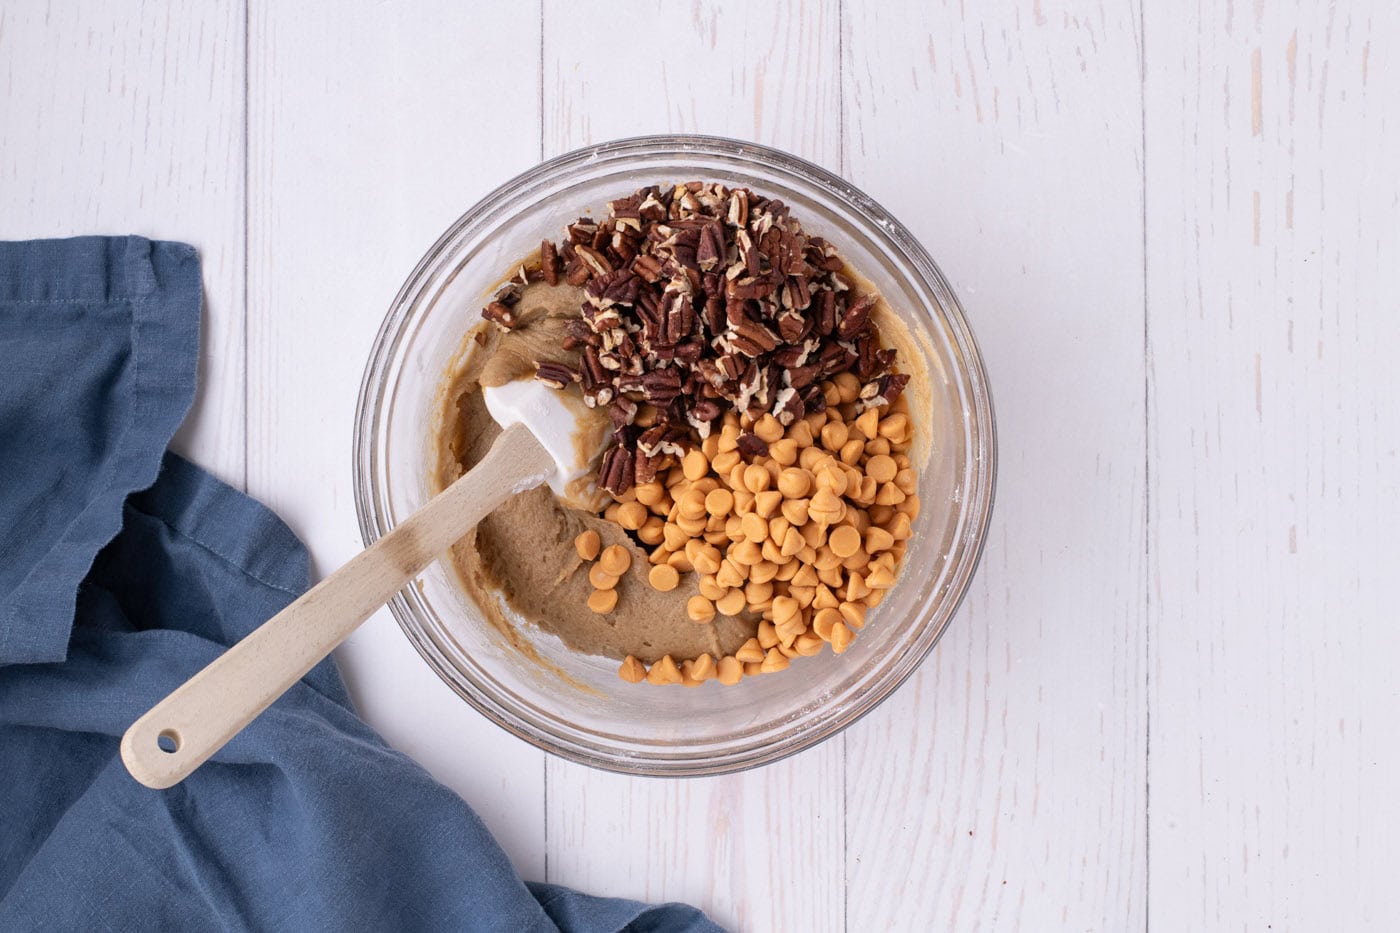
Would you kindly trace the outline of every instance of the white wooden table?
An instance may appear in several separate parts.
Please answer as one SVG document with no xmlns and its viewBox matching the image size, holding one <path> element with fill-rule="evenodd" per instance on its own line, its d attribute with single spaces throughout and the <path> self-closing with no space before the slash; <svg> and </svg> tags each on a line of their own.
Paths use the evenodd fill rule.
<svg viewBox="0 0 1400 933">
<path fill-rule="evenodd" d="M 693 901 L 728 926 L 760 930 L 1386 930 L 1400 925 L 1400 676 L 1400 456 L 1400 13 L 1390 1 L 1009 2 L 570 3 L 96 2 L 0 0 L 0 237 L 134 232 L 198 245 L 208 292 L 202 388 L 178 448 L 277 509 L 308 543 L 322 573 L 359 548 L 349 476 L 354 397 L 372 337 L 394 293 L 425 247 L 481 194 L 542 158 L 597 140 L 671 130 L 742 136 L 787 149 L 839 171 L 893 209 L 927 245 L 962 296 L 988 361 L 998 409 L 1002 470 L 991 541 L 968 601 L 935 654 L 897 696 L 837 740 L 760 772 L 698 781 L 639 780 L 599 773 L 548 757 L 485 722 L 428 672 L 384 612 L 338 653 L 363 716 L 477 808 L 525 875 L 605 894 Z"/>
</svg>

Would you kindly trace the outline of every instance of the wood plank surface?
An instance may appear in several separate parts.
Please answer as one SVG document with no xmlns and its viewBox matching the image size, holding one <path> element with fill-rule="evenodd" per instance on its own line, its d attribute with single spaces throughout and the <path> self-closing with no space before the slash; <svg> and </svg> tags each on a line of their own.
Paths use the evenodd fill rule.
<svg viewBox="0 0 1400 933">
<path fill-rule="evenodd" d="M 1400 819 L 1394 784 L 1400 769 L 1400 631 L 1395 624 L 1400 546 L 1392 528 L 1400 508 L 1395 439 L 1400 430 L 1400 263 L 1400 57 L 1400 15 L 1393 4 L 1237 3 L 1205 2 L 1191 19 L 1150 8 L 1146 23 L 1151 487 L 1151 928 L 1163 930 L 1382 930 L 1400 927 L 1400 895 L 1394 882 Z"/>
<path fill-rule="evenodd" d="M 1144 484 L 1142 186 L 1139 48 L 1135 3 L 942 4 L 848 4 L 846 105 L 850 179 L 896 212 L 940 263 L 963 303 L 987 360 L 996 408 L 1000 453 L 994 520 L 982 564 L 962 609 L 934 655 L 908 685 L 847 734 L 848 930 L 1127 930 L 1143 927 L 1145 890 Z"/>
</svg>

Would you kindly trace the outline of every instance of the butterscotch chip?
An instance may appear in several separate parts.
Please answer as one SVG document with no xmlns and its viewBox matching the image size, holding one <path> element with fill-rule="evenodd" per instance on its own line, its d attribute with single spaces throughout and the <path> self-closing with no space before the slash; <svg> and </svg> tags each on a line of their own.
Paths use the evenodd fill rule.
<svg viewBox="0 0 1400 933">
<path fill-rule="evenodd" d="M 868 574 L 865 580 L 866 585 L 875 590 L 880 590 L 887 589 L 893 586 L 895 582 L 895 578 L 892 572 L 887 568 L 883 566 L 878 566 Z"/>
<path fill-rule="evenodd" d="M 779 640 L 775 627 L 771 621 L 764 620 L 760 622 L 757 629 L 756 638 L 758 643 L 761 647 L 765 651 L 778 644 Z"/>
<path fill-rule="evenodd" d="M 860 573 L 853 572 L 848 577 L 846 587 L 846 600 L 851 601 L 859 600 L 868 596 L 871 592 L 870 587 L 866 585 L 864 578 Z"/>
<path fill-rule="evenodd" d="M 892 482 L 881 485 L 874 501 L 879 505 L 897 505 L 903 502 L 906 497 L 905 493 L 901 490 Z"/>
<path fill-rule="evenodd" d="M 790 661 L 776 646 L 768 651 L 762 663 L 761 667 L 762 673 L 770 673 L 785 670 L 790 666 Z"/>
<path fill-rule="evenodd" d="M 880 410 L 872 407 L 856 419 L 854 425 L 855 429 L 868 440 L 874 440 L 877 436 Z"/>
<path fill-rule="evenodd" d="M 838 523 L 845 513 L 844 505 L 838 496 L 829 488 L 818 488 L 817 492 L 811 498 L 809 508 L 809 516 L 812 520 L 822 522 L 829 525 Z"/>
<path fill-rule="evenodd" d="M 731 588 L 743 586 L 747 578 L 747 565 L 725 558 L 722 562 L 716 576 L 719 585 Z"/>
<path fill-rule="evenodd" d="M 673 684 L 678 684 L 682 682 L 682 675 L 673 658 L 669 654 L 664 656 L 659 660 L 651 665 L 646 677 L 647 682 L 658 685 Z"/>
<path fill-rule="evenodd" d="M 707 653 L 703 653 L 692 661 L 690 673 L 693 678 L 702 682 L 715 676 L 716 668 L 713 657 Z"/>
<path fill-rule="evenodd" d="M 773 599 L 773 620 L 776 627 L 791 623 L 793 620 L 801 621 L 801 609 L 797 601 L 789 596 L 778 596 Z"/>
<path fill-rule="evenodd" d="M 737 450 L 732 449 L 718 453 L 711 461 L 711 467 L 715 473 L 722 477 L 728 476 L 736 466 L 742 462 L 741 456 Z"/>
<path fill-rule="evenodd" d="M 872 554 L 877 554 L 888 550 L 894 545 L 895 539 L 891 533 L 878 527 L 871 527 L 865 533 L 865 550 Z"/>
<path fill-rule="evenodd" d="M 864 453 L 864 442 L 858 439 L 850 439 L 840 448 L 839 457 L 842 463 L 849 465 L 853 465 L 857 464 Z"/>
<path fill-rule="evenodd" d="M 619 667 L 618 674 L 622 680 L 635 684 L 640 682 L 646 677 L 647 671 L 645 665 L 632 655 L 628 655 Z"/>
<path fill-rule="evenodd" d="M 816 570 L 809 563 L 805 563 L 798 570 L 793 577 L 791 581 L 791 585 L 798 586 L 815 586 L 818 581 Z"/>
<path fill-rule="evenodd" d="M 709 460 L 701 449 L 691 449 L 682 460 L 683 475 L 692 482 L 699 480 L 709 472 Z"/>
<path fill-rule="evenodd" d="M 761 547 L 755 541 L 746 539 L 733 545 L 729 548 L 727 557 L 735 562 L 752 566 L 762 561 Z"/>
<path fill-rule="evenodd" d="M 728 593 L 728 589 L 718 584 L 717 579 L 714 575 L 706 574 L 701 577 L 697 585 L 697 589 L 700 595 L 709 600 L 716 601 Z"/>
<path fill-rule="evenodd" d="M 866 614 L 866 608 L 863 604 L 851 602 L 843 602 L 838 609 L 842 618 L 851 629 L 858 630 L 864 627 Z"/>
<path fill-rule="evenodd" d="M 727 686 L 737 685 L 742 679 L 744 673 L 743 664 L 736 656 L 724 656 L 717 664 L 717 674 L 719 682 Z"/>
<path fill-rule="evenodd" d="M 759 585 L 768 584 L 777 577 L 778 564 L 764 558 L 750 567 L 749 577 L 750 585 Z"/>
<path fill-rule="evenodd" d="M 617 523 L 625 529 L 634 531 L 640 528 L 649 516 L 649 511 L 646 506 L 638 502 L 634 501 L 620 505 L 616 517 Z"/>
<path fill-rule="evenodd" d="M 743 598 L 749 601 L 750 608 L 773 601 L 773 584 L 758 580 L 750 580 L 748 586 L 743 587 Z"/>
<path fill-rule="evenodd" d="M 747 640 L 736 652 L 734 657 L 741 663 L 749 663 L 762 662 L 764 655 L 764 650 L 758 638 L 754 637 Z"/>
<path fill-rule="evenodd" d="M 881 484 L 891 482 L 895 477 L 898 471 L 894 460 L 886 455 L 876 455 L 869 458 L 865 464 L 865 473 Z"/>
<path fill-rule="evenodd" d="M 860 549 L 850 556 L 842 560 L 841 566 L 846 570 L 851 571 L 857 571 L 864 570 L 870 562 L 870 556 L 864 549 Z"/>
<path fill-rule="evenodd" d="M 703 682 L 700 678 L 696 677 L 694 673 L 695 662 L 692 660 L 686 660 L 681 663 L 680 668 L 682 678 L 681 685 L 685 687 L 693 688 L 701 686 Z"/>
<path fill-rule="evenodd" d="M 772 476 L 766 468 L 757 464 L 750 464 L 743 470 L 743 484 L 750 492 L 757 493 L 767 490 L 771 484 Z"/>
<path fill-rule="evenodd" d="M 843 621 L 842 615 L 837 609 L 829 608 L 822 608 L 813 615 L 812 630 L 821 640 L 830 640 L 832 630 L 834 625 Z"/>
<path fill-rule="evenodd" d="M 821 431 L 822 446 L 829 451 L 838 452 L 848 439 L 848 430 L 845 425 L 839 422 L 830 422 L 823 427 Z"/>
<path fill-rule="evenodd" d="M 651 568 L 648 575 L 648 580 L 653 589 L 663 592 L 671 591 L 679 584 L 679 571 L 667 564 L 662 564 Z"/>
<path fill-rule="evenodd" d="M 708 530 L 707 523 L 703 518 L 692 519 L 682 518 L 677 521 L 678 527 L 690 538 L 702 536 Z"/>
<path fill-rule="evenodd" d="M 779 513 L 783 498 L 782 493 L 776 489 L 755 493 L 754 512 L 764 518 L 770 518 Z"/>
<path fill-rule="evenodd" d="M 898 504 L 897 508 L 899 512 L 908 516 L 911 521 L 917 519 L 920 511 L 921 504 L 918 495 L 912 495 L 907 497 L 905 501 Z"/>
<path fill-rule="evenodd" d="M 766 413 L 754 424 L 753 433 L 766 442 L 770 444 L 777 441 L 783 437 L 783 427 L 771 413 Z"/>
<path fill-rule="evenodd" d="M 618 603 L 618 595 L 616 589 L 597 589 L 587 598 L 587 605 L 589 609 L 598 614 L 604 614 L 612 612 Z"/>
<path fill-rule="evenodd" d="M 722 488 L 718 488 L 706 494 L 705 503 L 707 511 L 711 516 L 722 518 L 728 516 L 734 505 L 734 498 L 731 491 Z"/>
<path fill-rule="evenodd" d="M 663 529 L 665 523 L 659 517 L 651 516 L 637 531 L 638 538 L 641 542 L 650 546 L 654 546 L 662 543 L 664 539 Z"/>
<path fill-rule="evenodd" d="M 785 563 L 781 564 L 774 579 L 779 582 L 788 582 L 794 576 L 801 565 L 797 560 L 790 559 Z"/>
<path fill-rule="evenodd" d="M 861 537 L 859 532 L 853 527 L 849 525 L 841 525 L 831 530 L 828 539 L 828 543 L 832 551 L 839 557 L 843 559 L 850 557 L 861 548 Z"/>
<path fill-rule="evenodd" d="M 597 530 L 587 529 L 574 538 L 574 545 L 579 558 L 585 561 L 592 561 L 597 557 L 601 546 L 601 538 Z"/>
<path fill-rule="evenodd" d="M 716 574 L 721 565 L 722 556 L 718 548 L 707 543 L 701 547 L 696 555 L 691 559 L 695 569 L 699 572 L 707 574 Z"/>
<path fill-rule="evenodd" d="M 892 538 L 897 542 L 902 542 L 911 537 L 912 531 L 910 518 L 906 513 L 897 513 L 886 526 Z"/>
<path fill-rule="evenodd" d="M 796 638 L 808 631 L 808 627 L 799 616 L 796 620 L 780 625 L 775 625 L 775 631 L 779 638 L 779 647 L 791 647 Z"/>
<path fill-rule="evenodd" d="M 899 412 L 888 416 L 881 421 L 878 430 L 879 435 L 888 439 L 893 443 L 897 443 L 904 438 L 909 429 L 909 421 L 907 415 Z"/>
<path fill-rule="evenodd" d="M 667 522 L 663 527 L 663 540 L 667 549 L 673 551 L 683 549 L 690 537 L 675 522 Z"/>
<path fill-rule="evenodd" d="M 631 553 L 621 545 L 612 545 L 602 550 L 600 555 L 598 565 L 607 572 L 619 577 L 625 573 L 631 567 L 632 561 Z"/>
<path fill-rule="evenodd" d="M 793 643 L 793 647 L 800 656 L 814 656 L 821 653 L 825 643 L 823 639 L 811 632 L 807 632 L 798 636 Z"/>
<path fill-rule="evenodd" d="M 649 507 L 659 504 L 666 496 L 666 488 L 659 482 L 654 481 L 635 487 L 636 501 Z"/>
<path fill-rule="evenodd" d="M 811 488 L 811 476 L 806 470 L 799 467 L 788 467 L 779 474 L 777 485 L 778 490 L 781 494 L 789 499 L 799 499 L 805 497 Z"/>
<path fill-rule="evenodd" d="M 816 480 L 815 485 L 818 490 L 828 490 L 835 496 L 839 497 L 844 495 L 850 487 L 850 478 L 836 463 L 820 465 L 816 471 Z"/>
<path fill-rule="evenodd" d="M 746 604 L 745 594 L 741 589 L 735 588 L 729 590 L 715 602 L 716 609 L 721 613 L 728 616 L 735 616 L 742 612 Z"/>
<path fill-rule="evenodd" d="M 608 572 L 599 562 L 589 567 L 588 578 L 591 585 L 600 590 L 608 590 L 614 588 L 620 580 L 619 576 Z"/>
<path fill-rule="evenodd" d="M 769 530 L 767 520 L 755 512 L 743 516 L 741 524 L 742 532 L 747 540 L 759 543 L 763 542 L 768 536 Z"/>
<path fill-rule="evenodd" d="M 755 662 L 744 662 L 743 667 L 744 675 L 747 677 L 757 676 L 763 673 L 760 660 Z"/>
<path fill-rule="evenodd" d="M 795 526 L 802 526 L 808 522 L 810 500 L 803 498 L 798 499 L 789 499 L 783 502 L 781 509 L 782 515 L 786 518 Z"/>
<path fill-rule="evenodd" d="M 844 622 L 838 622 L 832 628 L 830 640 L 834 654 L 842 654 L 850 645 L 854 637 L 851 631 Z"/>
<path fill-rule="evenodd" d="M 687 602 L 687 614 L 692 621 L 701 624 L 711 623 L 715 617 L 715 606 L 710 600 L 703 596 L 698 595 L 690 598 Z"/>
<path fill-rule="evenodd" d="M 677 502 L 679 519 L 701 519 L 707 516 L 706 503 L 706 493 L 698 489 L 692 487 L 685 492 Z"/>
<path fill-rule="evenodd" d="M 790 439 L 794 440 L 799 448 L 810 448 L 814 442 L 814 437 L 810 423 L 805 420 L 801 420 L 796 422 L 789 428 L 788 435 Z"/>
<path fill-rule="evenodd" d="M 798 455 L 798 445 L 796 440 L 792 438 L 785 438 L 770 445 L 769 455 L 779 466 L 788 467 L 796 462 Z"/>
</svg>

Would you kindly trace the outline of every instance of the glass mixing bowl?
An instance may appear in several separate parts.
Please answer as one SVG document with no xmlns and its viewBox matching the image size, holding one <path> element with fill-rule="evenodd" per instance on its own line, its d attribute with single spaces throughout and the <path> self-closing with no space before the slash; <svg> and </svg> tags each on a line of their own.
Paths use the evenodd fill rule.
<svg viewBox="0 0 1400 933">
<path fill-rule="evenodd" d="M 726 138 L 667 136 L 623 140 L 579 150 L 543 163 L 495 190 L 452 225 L 413 270 L 388 312 L 366 366 L 356 416 L 354 478 L 357 512 L 366 546 L 422 505 L 428 497 L 435 391 L 466 331 L 477 322 L 489 289 L 544 238 L 559 239 L 565 224 L 586 213 L 605 215 L 607 202 L 647 185 L 703 180 L 750 188 L 786 202 L 808 232 L 829 238 L 851 265 L 870 279 L 907 325 L 925 358 L 931 389 L 927 404 L 910 404 L 931 455 L 918 476 L 922 506 L 898 581 L 845 654 L 799 658 L 786 672 L 749 678 L 728 689 L 713 681 L 692 689 L 628 684 L 617 677 L 617 661 L 573 653 L 554 637 L 521 621 L 520 634 L 546 662 L 562 670 L 575 685 L 526 657 L 483 619 L 448 568 L 435 564 L 390 603 L 401 628 L 433 670 L 473 707 L 514 734 L 550 752 L 595 767 L 634 774 L 691 775 L 724 773 L 767 763 L 823 741 L 874 708 L 909 676 L 937 643 L 966 591 L 987 535 L 995 477 L 995 438 L 992 406 L 982 360 L 957 299 L 931 258 L 898 221 L 866 195 L 820 167 L 775 150 Z"/>
</svg>

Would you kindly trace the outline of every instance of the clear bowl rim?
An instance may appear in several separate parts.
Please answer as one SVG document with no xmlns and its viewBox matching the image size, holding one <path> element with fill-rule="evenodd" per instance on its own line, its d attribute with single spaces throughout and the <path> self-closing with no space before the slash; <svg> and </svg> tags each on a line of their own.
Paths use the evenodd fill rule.
<svg viewBox="0 0 1400 933">
<path fill-rule="evenodd" d="M 388 604 L 397 624 L 425 662 L 452 691 L 490 721 L 541 750 L 601 770 L 640 776 L 695 777 L 737 772 L 779 761 L 843 732 L 894 694 L 926 661 L 959 611 L 982 559 L 996 498 L 998 451 L 995 410 L 984 359 L 958 297 L 929 253 L 901 222 L 862 190 L 821 166 L 773 147 L 726 137 L 695 134 L 668 134 L 627 137 L 575 149 L 544 161 L 506 181 L 478 200 L 444 231 L 413 268 L 394 297 L 371 347 L 358 393 L 352 439 L 352 482 L 360 534 L 366 548 L 388 530 L 378 509 L 375 443 L 386 379 L 416 293 L 422 290 L 429 272 L 441 264 L 448 250 L 470 227 L 497 212 L 525 189 L 602 158 L 614 161 L 630 156 L 659 156 L 693 153 L 746 161 L 798 176 L 875 224 L 939 294 L 941 310 L 963 354 L 966 377 L 982 405 L 969 416 L 978 419 L 979 437 L 986 439 L 973 474 L 986 504 L 967 526 L 968 550 L 964 569 L 942 603 L 947 607 L 943 621 L 917 656 L 884 680 L 875 681 L 843 714 L 761 745 L 748 746 L 717 758 L 662 758 L 626 754 L 609 756 L 586 746 L 565 745 L 495 703 L 495 699 L 459 685 L 442 661 L 401 590 Z"/>
</svg>

